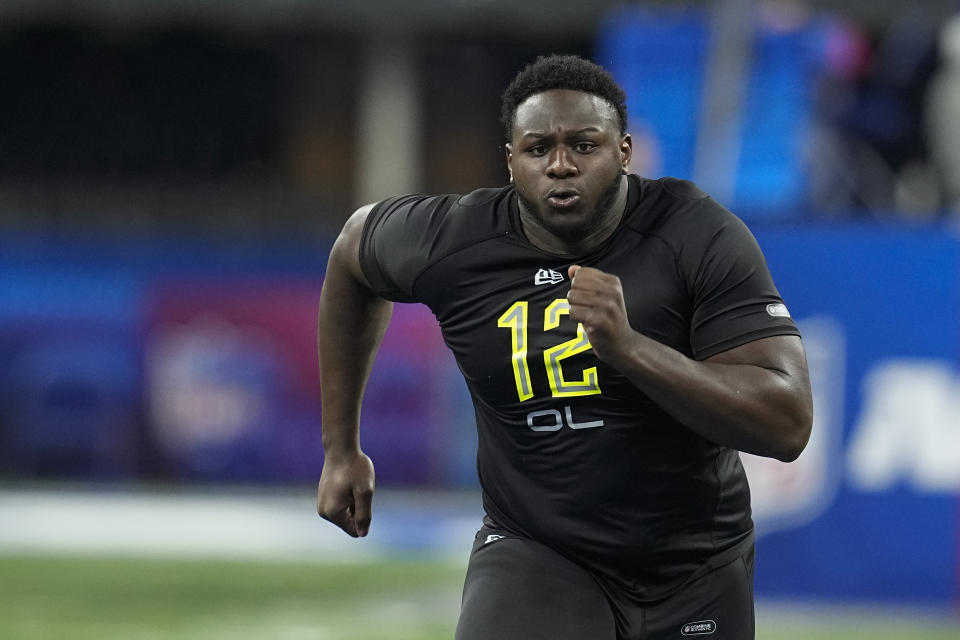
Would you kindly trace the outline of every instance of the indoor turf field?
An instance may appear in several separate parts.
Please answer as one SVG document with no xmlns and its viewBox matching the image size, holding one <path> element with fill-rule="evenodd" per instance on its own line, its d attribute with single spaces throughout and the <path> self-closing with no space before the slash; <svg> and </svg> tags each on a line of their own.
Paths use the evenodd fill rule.
<svg viewBox="0 0 960 640">
<path fill-rule="evenodd" d="M 208 560 L 175 560 L 159 558 L 62 555 L 0 555 L 0 640 L 155 640 L 173 638 L 181 640 L 308 640 L 436 640 L 452 638 L 463 571 L 461 564 L 423 559 L 345 563 Z M 758 640 L 955 640 L 960 637 L 960 622 L 946 613 L 832 605 L 828 607 L 761 603 L 758 607 Z"/>
</svg>

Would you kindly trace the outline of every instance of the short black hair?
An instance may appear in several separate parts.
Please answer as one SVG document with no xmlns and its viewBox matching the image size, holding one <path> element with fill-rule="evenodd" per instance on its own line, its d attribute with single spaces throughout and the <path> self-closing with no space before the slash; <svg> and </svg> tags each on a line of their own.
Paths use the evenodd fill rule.
<svg viewBox="0 0 960 640">
<path fill-rule="evenodd" d="M 626 133 L 627 123 L 626 94 L 609 72 L 600 66 L 577 55 L 555 55 L 541 56 L 521 70 L 505 90 L 502 97 L 501 118 L 508 142 L 512 137 L 513 122 L 518 106 L 531 96 L 554 89 L 576 90 L 595 95 L 607 101 L 616 111 L 619 117 L 621 135 Z"/>
</svg>

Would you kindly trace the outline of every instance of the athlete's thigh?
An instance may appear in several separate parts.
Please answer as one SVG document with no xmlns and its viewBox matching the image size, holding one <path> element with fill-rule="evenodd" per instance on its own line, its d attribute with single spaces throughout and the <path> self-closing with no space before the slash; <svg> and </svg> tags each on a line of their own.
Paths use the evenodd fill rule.
<svg viewBox="0 0 960 640">
<path fill-rule="evenodd" d="M 755 636 L 753 585 L 754 553 L 752 548 L 746 554 L 727 564 L 722 566 L 691 582 L 679 592 L 646 610 L 644 640 L 657 640 L 695 638 L 706 640 L 753 640 Z"/>
<path fill-rule="evenodd" d="M 508 536 L 485 526 L 478 535 L 471 556 L 465 580 L 462 605 L 455 640 L 615 640 L 616 636 L 612 611 L 605 596 L 595 581 L 584 569 L 543 545 L 528 539 Z"/>
</svg>

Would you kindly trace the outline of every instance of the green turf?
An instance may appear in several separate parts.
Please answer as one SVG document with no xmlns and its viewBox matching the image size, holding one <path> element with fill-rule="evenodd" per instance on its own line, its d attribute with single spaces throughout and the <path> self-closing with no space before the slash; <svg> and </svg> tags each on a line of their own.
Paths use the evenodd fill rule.
<svg viewBox="0 0 960 640">
<path fill-rule="evenodd" d="M 156 640 L 174 638 L 181 640 L 376 640 L 438 640 L 452 638 L 464 568 L 436 562 L 410 560 L 369 564 L 285 563 L 78 557 L 0 556 L 0 640 Z M 770 608 L 758 610 L 758 640 L 958 640 L 960 628 L 948 621 L 915 620 L 883 614 L 844 614 L 841 607 L 827 615 Z"/>
<path fill-rule="evenodd" d="M 439 564 L 404 562 L 370 565 L 344 565 L 210 561 L 177 561 L 121 558 L 73 558 L 0 556 L 0 638 L 15 640 L 67 639 L 78 640 L 139 640 L 175 638 L 183 640 L 243 639 L 298 640 L 394 638 L 406 640 L 429 640 L 451 637 L 463 569 Z"/>
</svg>

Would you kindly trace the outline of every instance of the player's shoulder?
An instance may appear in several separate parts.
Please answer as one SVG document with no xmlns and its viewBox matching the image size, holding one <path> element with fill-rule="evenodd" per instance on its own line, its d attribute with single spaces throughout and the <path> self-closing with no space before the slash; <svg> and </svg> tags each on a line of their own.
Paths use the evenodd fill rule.
<svg viewBox="0 0 960 640">
<path fill-rule="evenodd" d="M 662 190 L 671 196 L 682 201 L 696 201 L 708 199 L 709 195 L 693 182 L 688 180 L 671 177 L 662 177 L 656 181 Z"/>
<path fill-rule="evenodd" d="M 375 218 L 400 217 L 406 217 L 445 210 L 458 196 L 453 194 L 437 195 L 431 195 L 420 193 L 407 194 L 391 196 L 377 202 L 371 206 L 370 215 Z"/>
<path fill-rule="evenodd" d="M 477 208 L 495 206 L 506 193 L 510 191 L 510 187 L 500 187 L 498 188 L 480 188 L 461 196 L 457 201 L 457 205 L 464 208 Z"/>
<path fill-rule="evenodd" d="M 447 239 L 448 246 L 454 248 L 502 236 L 510 231 L 509 208 L 509 199 L 514 192 L 512 187 L 503 187 L 499 188 L 480 188 L 458 197 L 452 202 L 445 212 L 444 227 L 444 235 Z"/>
<path fill-rule="evenodd" d="M 509 194 L 513 193 L 512 187 L 478 189 L 465 194 L 451 194 L 432 196 L 417 194 L 389 198 L 378 203 L 372 210 L 365 226 L 365 239 L 391 246 L 391 251 L 414 250 L 429 261 L 437 261 L 463 248 L 509 234 L 510 225 L 508 209 Z"/>
<path fill-rule="evenodd" d="M 712 227 L 725 224 L 736 217 L 692 181 L 669 177 L 655 179 L 641 178 L 641 195 L 638 206 L 638 215 L 631 216 L 632 226 L 638 231 L 664 236 L 684 236 L 691 233 L 703 232 Z"/>
<path fill-rule="evenodd" d="M 430 195 L 418 193 L 393 196 L 382 200 L 371 206 L 380 215 L 387 215 L 399 211 L 407 213 L 422 214 L 426 213 L 445 215 L 449 213 L 459 214 L 465 210 L 474 211 L 485 208 L 495 208 L 502 199 L 506 192 L 510 191 L 510 187 L 480 188 L 465 194 L 452 194 Z"/>
<path fill-rule="evenodd" d="M 643 179 L 641 195 L 638 212 L 631 216 L 630 226 L 641 234 L 658 238 L 663 242 L 678 256 L 694 257 L 701 254 L 716 243 L 718 238 L 726 238 L 728 242 L 749 240 L 752 236 L 744 223 L 731 211 L 719 203 L 691 181 L 673 178 Z"/>
</svg>

